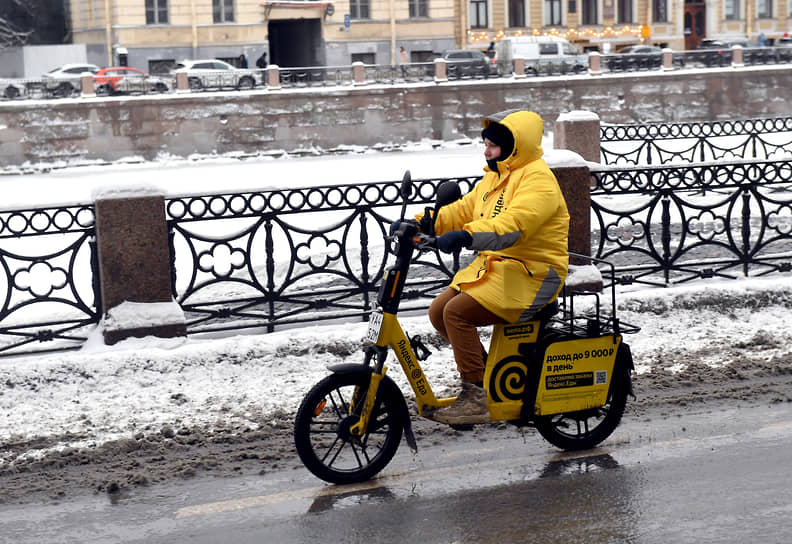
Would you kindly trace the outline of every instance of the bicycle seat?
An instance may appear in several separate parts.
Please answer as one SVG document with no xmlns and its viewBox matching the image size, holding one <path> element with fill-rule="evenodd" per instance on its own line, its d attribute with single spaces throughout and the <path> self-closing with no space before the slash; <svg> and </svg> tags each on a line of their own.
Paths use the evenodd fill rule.
<svg viewBox="0 0 792 544">
<path fill-rule="evenodd" d="M 555 315 L 559 312 L 559 305 L 557 300 L 553 300 L 552 302 L 546 305 L 533 316 L 529 320 L 540 320 L 543 327 L 554 315 Z"/>
</svg>

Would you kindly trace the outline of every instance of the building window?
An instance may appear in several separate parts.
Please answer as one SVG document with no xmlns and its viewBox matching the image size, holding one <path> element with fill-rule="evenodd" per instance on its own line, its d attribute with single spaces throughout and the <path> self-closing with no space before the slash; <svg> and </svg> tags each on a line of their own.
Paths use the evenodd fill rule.
<svg viewBox="0 0 792 544">
<path fill-rule="evenodd" d="M 409 0 L 409 18 L 424 17 L 428 17 L 428 0 Z"/>
<path fill-rule="evenodd" d="M 617 23 L 633 23 L 633 11 L 632 0 L 618 0 L 618 4 Z"/>
<path fill-rule="evenodd" d="M 488 28 L 488 5 L 487 0 L 470 0 L 469 9 L 469 19 L 471 28 Z"/>
<path fill-rule="evenodd" d="M 233 0 L 213 0 L 213 19 L 214 23 L 234 22 L 234 13 Z"/>
<path fill-rule="evenodd" d="M 757 16 L 760 18 L 773 18 L 772 0 L 757 0 Z"/>
<path fill-rule="evenodd" d="M 597 11 L 598 0 L 581 0 L 581 24 L 586 25 L 594 25 L 598 24 L 598 9 Z"/>
<path fill-rule="evenodd" d="M 376 63 L 375 53 L 351 53 L 351 63 L 357 62 L 361 62 L 368 65 L 375 65 Z"/>
<path fill-rule="evenodd" d="M 509 27 L 514 28 L 525 27 L 525 0 L 509 0 Z"/>
<path fill-rule="evenodd" d="M 653 22 L 668 22 L 667 0 L 653 0 Z"/>
<path fill-rule="evenodd" d="M 350 0 L 350 19 L 370 19 L 370 4 L 369 0 Z"/>
<path fill-rule="evenodd" d="M 725 0 L 724 9 L 724 18 L 728 20 L 736 20 L 740 18 L 739 11 L 740 13 L 740 7 L 739 0 Z"/>
<path fill-rule="evenodd" d="M 544 26 L 557 26 L 562 24 L 561 9 L 561 0 L 545 0 L 544 3 L 545 8 L 544 19 Z"/>
<path fill-rule="evenodd" d="M 146 16 L 146 24 L 168 24 L 168 0 L 145 0 Z"/>
</svg>

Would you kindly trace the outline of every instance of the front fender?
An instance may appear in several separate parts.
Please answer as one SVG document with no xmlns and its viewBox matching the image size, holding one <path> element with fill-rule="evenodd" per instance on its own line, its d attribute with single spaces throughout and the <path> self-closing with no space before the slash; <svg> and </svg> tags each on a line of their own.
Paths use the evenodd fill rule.
<svg viewBox="0 0 792 544">
<path fill-rule="evenodd" d="M 391 378 L 385 375 L 380 383 L 379 389 L 391 395 L 395 398 L 399 399 L 399 406 L 404 424 L 405 439 L 413 452 L 417 452 L 417 444 L 413 432 L 411 424 L 411 419 L 406 401 L 403 394 L 399 388 Z M 373 372 L 373 368 L 367 365 L 352 363 L 340 363 L 342 364 L 329 365 L 327 369 L 336 374 L 351 374 L 360 373 L 370 376 Z"/>
</svg>

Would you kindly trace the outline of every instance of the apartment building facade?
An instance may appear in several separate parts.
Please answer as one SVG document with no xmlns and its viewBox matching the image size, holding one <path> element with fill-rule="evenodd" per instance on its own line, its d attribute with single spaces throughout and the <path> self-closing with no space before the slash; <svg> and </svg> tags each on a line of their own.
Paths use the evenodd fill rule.
<svg viewBox="0 0 792 544">
<path fill-rule="evenodd" d="M 412 62 L 427 61 L 449 48 L 484 48 L 506 36 L 533 34 L 556 34 L 567 38 L 583 50 L 615 51 L 625 45 L 643 42 L 679 49 L 693 49 L 703 37 L 765 37 L 772 41 L 787 33 L 792 0 L 67 0 L 73 43 L 87 44 L 90 58 L 99 65 L 118 64 L 122 54 L 129 65 L 158 73 L 183 58 L 218 58 L 237 63 L 243 53 L 251 66 L 265 52 L 268 62 L 284 67 L 309 66 L 342 66 L 358 60 L 368 64 L 398 64 L 400 46 L 405 48 Z"/>
</svg>

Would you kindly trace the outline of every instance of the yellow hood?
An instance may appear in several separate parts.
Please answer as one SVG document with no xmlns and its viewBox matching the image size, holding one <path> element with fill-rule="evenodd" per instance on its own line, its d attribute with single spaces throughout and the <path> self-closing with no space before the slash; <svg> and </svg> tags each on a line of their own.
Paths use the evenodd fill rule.
<svg viewBox="0 0 792 544">
<path fill-rule="evenodd" d="M 540 158 L 544 155 L 541 145 L 541 141 L 543 133 L 543 122 L 540 116 L 533 112 L 522 110 L 508 110 L 488 116 L 482 120 L 482 127 L 487 128 L 491 122 L 496 122 L 502 124 L 511 131 L 515 144 L 510 156 L 499 162 L 507 164 L 513 169 Z M 517 129 L 521 126 L 522 130 Z"/>
</svg>

